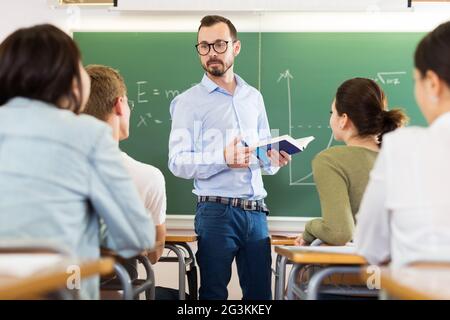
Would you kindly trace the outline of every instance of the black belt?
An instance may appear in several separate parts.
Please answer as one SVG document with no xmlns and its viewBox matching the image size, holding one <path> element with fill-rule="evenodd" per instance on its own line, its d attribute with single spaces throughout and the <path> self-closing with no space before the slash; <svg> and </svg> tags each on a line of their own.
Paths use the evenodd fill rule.
<svg viewBox="0 0 450 320">
<path fill-rule="evenodd" d="M 212 202 L 219 203 L 227 205 L 231 204 L 231 206 L 241 208 L 245 210 L 252 211 L 262 211 L 268 214 L 269 210 L 265 204 L 263 200 L 249 200 L 238 198 L 231 198 L 215 196 L 198 196 L 198 202 Z"/>
</svg>

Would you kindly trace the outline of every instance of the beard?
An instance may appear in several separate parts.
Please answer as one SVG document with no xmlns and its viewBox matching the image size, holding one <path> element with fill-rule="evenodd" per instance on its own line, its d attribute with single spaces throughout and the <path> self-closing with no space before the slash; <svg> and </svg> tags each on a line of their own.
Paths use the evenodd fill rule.
<svg viewBox="0 0 450 320">
<path fill-rule="evenodd" d="M 233 64 L 232 62 L 230 65 L 226 66 L 225 65 L 222 61 L 218 60 L 210 60 L 205 64 L 207 65 L 202 64 L 203 69 L 208 73 L 216 77 L 220 77 L 224 75 L 230 68 Z M 213 62 L 219 64 L 213 67 L 209 66 L 210 62 L 211 64 Z"/>
</svg>

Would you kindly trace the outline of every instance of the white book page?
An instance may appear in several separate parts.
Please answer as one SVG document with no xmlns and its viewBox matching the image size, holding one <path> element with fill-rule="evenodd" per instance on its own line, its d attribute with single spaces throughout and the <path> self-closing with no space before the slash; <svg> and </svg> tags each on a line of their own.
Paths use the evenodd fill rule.
<svg viewBox="0 0 450 320">
<path fill-rule="evenodd" d="M 297 144 L 298 146 L 299 144 L 302 148 L 306 148 L 309 143 L 315 139 L 315 137 L 313 136 L 309 136 L 307 137 L 306 137 L 298 139 L 295 140 Z"/>
</svg>

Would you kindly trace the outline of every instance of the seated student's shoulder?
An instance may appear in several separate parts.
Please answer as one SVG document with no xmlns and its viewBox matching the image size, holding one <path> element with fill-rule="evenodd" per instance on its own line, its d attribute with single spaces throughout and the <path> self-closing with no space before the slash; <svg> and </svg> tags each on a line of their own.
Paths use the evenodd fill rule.
<svg viewBox="0 0 450 320">
<path fill-rule="evenodd" d="M 61 121 L 60 125 L 64 126 L 64 130 L 66 138 L 69 141 L 82 149 L 91 150 L 101 140 L 108 140 L 108 142 L 112 142 L 112 129 L 104 122 L 99 120 L 92 116 L 85 114 L 76 115 L 69 111 L 68 112 L 68 116 Z"/>
<path fill-rule="evenodd" d="M 388 133 L 383 136 L 383 143 L 382 148 L 398 150 L 408 149 L 415 148 L 423 143 L 427 143 L 429 131 L 427 128 L 416 126 L 412 126 L 408 127 L 404 127 Z"/>
<path fill-rule="evenodd" d="M 139 161 L 134 159 L 124 152 L 122 152 L 122 156 L 124 165 L 127 170 L 134 180 L 143 185 L 149 184 L 150 181 L 152 185 L 160 186 L 164 188 L 165 184 L 164 174 L 157 168 L 149 164 L 145 163 Z"/>
<path fill-rule="evenodd" d="M 322 151 L 315 156 L 312 162 L 313 169 L 318 169 L 321 167 L 332 167 L 338 170 L 346 171 L 350 169 L 356 165 L 360 165 L 363 163 L 370 163 L 370 161 L 374 161 L 379 153 L 365 148 L 341 145 L 331 147 Z"/>
<path fill-rule="evenodd" d="M 338 145 L 340 146 L 333 146 L 322 151 L 315 155 L 314 159 L 313 157 L 313 162 L 333 162 L 344 157 L 346 157 L 351 156 L 354 152 L 355 151 L 348 147 L 343 145 Z"/>
</svg>

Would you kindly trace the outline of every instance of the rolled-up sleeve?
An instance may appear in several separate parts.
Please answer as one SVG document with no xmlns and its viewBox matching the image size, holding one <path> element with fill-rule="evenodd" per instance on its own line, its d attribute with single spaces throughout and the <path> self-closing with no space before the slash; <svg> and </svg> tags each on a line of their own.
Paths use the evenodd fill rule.
<svg viewBox="0 0 450 320">
<path fill-rule="evenodd" d="M 186 179 L 207 179 L 224 170 L 229 169 L 225 161 L 223 148 L 212 150 L 196 150 L 198 145 L 203 146 L 201 129 L 197 134 L 199 136 L 194 136 L 194 125 L 201 125 L 201 119 L 195 119 L 194 113 L 191 106 L 190 106 L 176 98 L 172 102 L 170 108 L 172 123 L 171 131 L 169 139 L 169 159 L 168 166 L 170 170 L 175 176 Z"/>
<path fill-rule="evenodd" d="M 155 228 L 153 223 L 148 215 L 131 178 L 123 166 L 119 149 L 116 142 L 112 138 L 109 128 L 105 128 L 101 133 L 96 143 L 93 151 L 89 154 L 90 170 L 90 201 L 95 211 L 105 223 L 107 230 L 105 245 L 116 252 L 120 255 L 126 258 L 134 256 L 145 250 L 153 248 L 155 241 Z"/>
</svg>

